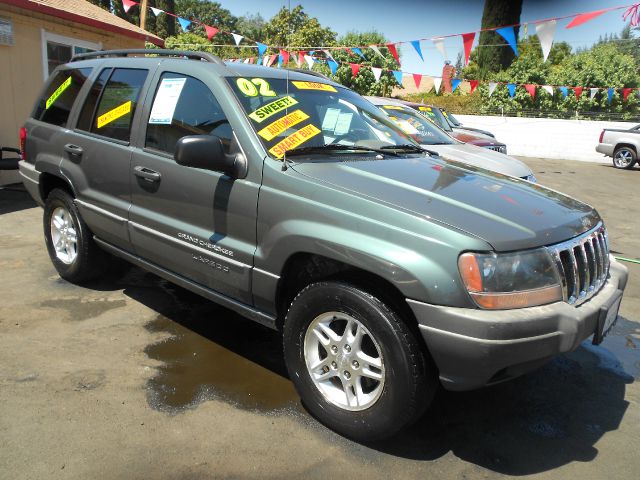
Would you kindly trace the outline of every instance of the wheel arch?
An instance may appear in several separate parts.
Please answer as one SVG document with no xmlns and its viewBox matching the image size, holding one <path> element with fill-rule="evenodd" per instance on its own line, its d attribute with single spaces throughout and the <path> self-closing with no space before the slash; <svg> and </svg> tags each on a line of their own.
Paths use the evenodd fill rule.
<svg viewBox="0 0 640 480">
<path fill-rule="evenodd" d="M 76 196 L 75 192 L 72 186 L 68 180 L 64 179 L 60 176 L 47 172 L 43 172 L 40 177 L 39 182 L 39 186 L 41 198 L 45 201 L 52 190 L 58 188 L 64 190 L 68 193 L 75 198 Z"/>
<path fill-rule="evenodd" d="M 638 151 L 637 147 L 634 144 L 625 142 L 620 142 L 622 143 L 617 143 L 614 149 L 614 155 L 615 157 L 615 153 L 621 148 L 625 148 L 623 147 L 629 148 L 634 151 L 634 152 L 637 158 Z"/>
</svg>

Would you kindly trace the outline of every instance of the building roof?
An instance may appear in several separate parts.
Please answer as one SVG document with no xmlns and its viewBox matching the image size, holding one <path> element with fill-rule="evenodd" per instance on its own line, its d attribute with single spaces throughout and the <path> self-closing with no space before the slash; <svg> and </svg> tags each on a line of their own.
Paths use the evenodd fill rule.
<svg viewBox="0 0 640 480">
<path fill-rule="evenodd" d="M 27 10 L 90 26 L 129 37 L 148 41 L 160 46 L 164 46 L 164 41 L 155 35 L 85 0 L 0 0 L 0 4 L 6 4 Z"/>
</svg>

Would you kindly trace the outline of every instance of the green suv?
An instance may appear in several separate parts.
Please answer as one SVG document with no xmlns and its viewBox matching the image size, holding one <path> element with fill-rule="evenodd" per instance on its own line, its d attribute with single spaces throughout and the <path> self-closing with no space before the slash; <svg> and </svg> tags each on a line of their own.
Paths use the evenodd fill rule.
<svg viewBox="0 0 640 480">
<path fill-rule="evenodd" d="M 27 190 L 44 209 L 44 234 L 50 258 L 63 279 L 79 283 L 103 274 L 112 254 L 283 333 L 284 353 L 290 377 L 310 413 L 334 430 L 361 441 L 391 436 L 418 418 L 428 407 L 439 385 L 452 390 L 467 390 L 500 382 L 535 368 L 560 353 L 575 349 L 589 336 L 597 344 L 616 320 L 628 271 L 609 255 L 606 229 L 594 208 L 540 185 L 441 158 L 418 145 L 377 108 L 352 91 L 323 78 L 299 72 L 226 62 L 206 53 L 134 50 L 85 53 L 54 70 L 21 133 L 23 159 L 19 167 Z"/>
</svg>

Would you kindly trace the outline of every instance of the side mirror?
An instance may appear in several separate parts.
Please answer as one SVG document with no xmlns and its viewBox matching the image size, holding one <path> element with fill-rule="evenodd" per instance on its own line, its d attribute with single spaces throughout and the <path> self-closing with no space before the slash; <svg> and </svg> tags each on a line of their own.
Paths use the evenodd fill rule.
<svg viewBox="0 0 640 480">
<path fill-rule="evenodd" d="M 195 135 L 183 137 L 177 141 L 174 157 L 176 163 L 185 166 L 221 172 L 232 177 L 237 178 L 240 172 L 240 166 L 238 161 L 238 155 L 227 155 L 224 151 L 221 139 L 213 135 Z"/>
</svg>

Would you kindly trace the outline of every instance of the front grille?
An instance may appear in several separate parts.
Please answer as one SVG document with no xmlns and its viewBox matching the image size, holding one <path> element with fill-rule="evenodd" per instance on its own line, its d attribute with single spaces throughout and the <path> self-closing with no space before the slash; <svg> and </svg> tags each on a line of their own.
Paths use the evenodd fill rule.
<svg viewBox="0 0 640 480">
<path fill-rule="evenodd" d="M 608 238 L 605 227 L 601 225 L 584 235 L 563 243 L 547 247 L 555 261 L 561 277 L 564 301 L 573 305 L 579 305 L 596 294 L 604 284 L 608 276 L 610 263 L 609 258 Z"/>
<path fill-rule="evenodd" d="M 506 145 L 488 145 L 490 146 L 486 146 L 485 148 L 496 151 L 500 153 L 506 154 L 507 153 L 507 149 Z"/>
</svg>

